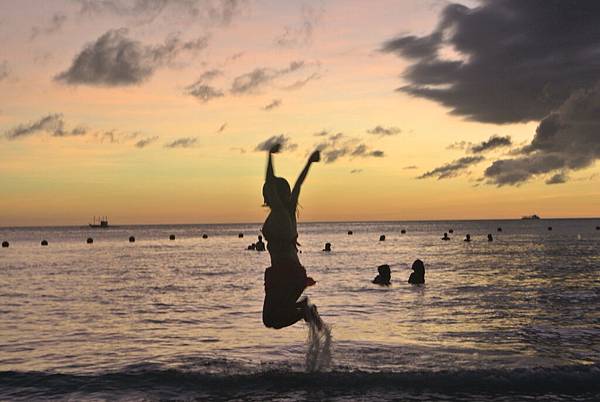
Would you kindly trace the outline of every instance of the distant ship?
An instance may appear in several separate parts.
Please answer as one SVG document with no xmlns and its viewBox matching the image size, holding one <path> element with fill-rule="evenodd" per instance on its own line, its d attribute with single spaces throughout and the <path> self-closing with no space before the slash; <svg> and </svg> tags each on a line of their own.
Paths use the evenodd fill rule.
<svg viewBox="0 0 600 402">
<path fill-rule="evenodd" d="M 536 220 L 541 219 L 538 215 L 534 214 L 529 216 L 524 216 L 520 219 L 527 220 Z"/>
<path fill-rule="evenodd" d="M 102 217 L 99 217 L 98 220 L 99 223 L 97 223 L 96 218 L 94 215 L 93 219 L 93 223 L 91 223 L 90 222 L 89 227 L 94 228 L 109 228 L 108 219 L 106 216 Z"/>
</svg>

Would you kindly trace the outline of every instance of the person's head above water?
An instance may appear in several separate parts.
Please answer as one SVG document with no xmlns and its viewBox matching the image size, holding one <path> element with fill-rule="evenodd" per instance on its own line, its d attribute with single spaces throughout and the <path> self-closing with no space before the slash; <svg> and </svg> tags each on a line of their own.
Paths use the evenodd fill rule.
<svg viewBox="0 0 600 402">
<path fill-rule="evenodd" d="M 274 177 L 277 195 L 283 205 L 289 208 L 291 203 L 291 188 L 288 182 L 285 178 L 279 177 Z M 272 202 L 268 198 L 267 190 L 266 189 L 267 183 L 265 182 L 262 189 L 263 196 L 265 205 L 271 207 Z"/>
<path fill-rule="evenodd" d="M 420 259 L 418 259 L 413 262 L 412 267 L 413 272 L 410 276 L 408 282 L 412 284 L 421 284 L 425 283 L 425 279 L 424 277 L 425 273 L 425 269 L 424 264 Z"/>
<path fill-rule="evenodd" d="M 378 275 L 373 279 L 372 283 L 382 285 L 386 285 L 386 286 L 391 284 L 391 270 L 389 265 L 388 264 L 385 264 L 378 266 Z"/>
</svg>

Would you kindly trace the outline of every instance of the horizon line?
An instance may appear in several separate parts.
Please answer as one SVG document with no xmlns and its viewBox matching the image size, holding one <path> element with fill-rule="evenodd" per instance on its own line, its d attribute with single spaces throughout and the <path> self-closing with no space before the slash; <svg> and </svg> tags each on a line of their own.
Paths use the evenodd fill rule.
<svg viewBox="0 0 600 402">
<path fill-rule="evenodd" d="M 309 224 L 330 223 L 385 223 L 408 222 L 457 222 L 480 221 L 521 221 L 529 219 L 517 218 L 470 218 L 468 219 L 403 219 L 381 220 L 333 220 L 329 221 L 317 220 L 311 220 L 298 222 L 299 225 L 309 223 Z M 202 225 L 206 226 L 229 225 L 259 225 L 263 222 L 215 222 L 211 223 L 123 223 L 109 226 L 108 229 L 113 228 L 136 226 L 198 226 Z M 56 224 L 58 225 L 38 225 L 34 226 L 28 225 L 22 225 L 0 226 L 0 229 L 25 228 L 89 228 L 88 224 L 70 225 Z M 595 217 L 558 217 L 540 218 L 539 221 L 548 220 L 600 220 L 600 216 Z M 538 221 L 536 218 L 532 221 Z"/>
</svg>

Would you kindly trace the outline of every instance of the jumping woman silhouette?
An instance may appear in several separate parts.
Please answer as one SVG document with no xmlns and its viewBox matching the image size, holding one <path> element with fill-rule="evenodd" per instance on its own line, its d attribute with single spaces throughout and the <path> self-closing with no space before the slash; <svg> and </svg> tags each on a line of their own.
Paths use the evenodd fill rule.
<svg viewBox="0 0 600 402">
<path fill-rule="evenodd" d="M 319 150 L 312 153 L 306 165 L 300 174 L 292 191 L 286 179 L 274 175 L 272 155 L 280 150 L 280 144 L 276 144 L 269 149 L 265 184 L 263 188 L 263 195 L 265 203 L 270 208 L 270 212 L 263 225 L 262 232 L 267 242 L 267 247 L 271 260 L 271 267 L 267 268 L 264 275 L 265 285 L 265 295 L 262 318 L 265 326 L 271 328 L 279 329 L 292 325 L 301 319 L 314 323 L 320 328 L 322 324 L 315 306 L 309 304 L 307 296 L 299 299 L 305 288 L 316 283 L 312 278 L 307 276 L 305 268 L 301 264 L 298 257 L 297 229 L 296 212 L 300 190 L 312 163 L 320 160 Z"/>
</svg>

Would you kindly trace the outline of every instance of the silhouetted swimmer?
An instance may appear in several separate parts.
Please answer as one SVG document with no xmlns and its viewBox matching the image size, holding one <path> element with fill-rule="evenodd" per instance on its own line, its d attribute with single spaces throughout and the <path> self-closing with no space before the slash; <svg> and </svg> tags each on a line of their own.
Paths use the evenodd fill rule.
<svg viewBox="0 0 600 402">
<path fill-rule="evenodd" d="M 448 232 L 451 234 L 455 233 L 454 232 L 454 231 L 451 227 L 451 230 L 450 228 Z"/>
<path fill-rule="evenodd" d="M 207 239 L 208 237 L 208 235 L 207 234 L 203 234 L 202 237 L 203 239 Z"/>
<path fill-rule="evenodd" d="M 244 234 L 243 233 L 239 233 L 238 236 L 238 238 L 243 238 L 244 236 Z"/>
<path fill-rule="evenodd" d="M 349 235 L 353 235 L 353 231 L 351 230 L 350 230 L 346 233 Z"/>
<path fill-rule="evenodd" d="M 91 238 L 87 238 L 86 243 L 88 244 L 92 244 L 93 242 L 93 238 L 89 237 Z"/>
<path fill-rule="evenodd" d="M 262 239 L 264 238 L 260 235 L 259 234 L 257 243 L 255 245 L 255 249 L 258 251 L 265 251 L 265 244 Z"/>
<path fill-rule="evenodd" d="M 448 238 L 448 233 L 444 232 L 444 234 L 442 238 L 441 239 L 446 241 L 451 239 L 450 238 L 449 236 Z"/>
<path fill-rule="evenodd" d="M 498 227 L 497 230 L 497 232 L 502 232 L 502 228 L 500 227 Z"/>
<path fill-rule="evenodd" d="M 131 243 L 135 242 L 135 238 L 134 236 L 130 236 L 129 238 L 129 242 Z"/>
<path fill-rule="evenodd" d="M 596 229 L 597 231 L 600 230 L 600 226 L 596 226 Z"/>
<path fill-rule="evenodd" d="M 548 229 L 548 231 L 552 231 L 553 230 L 552 226 L 549 226 Z"/>
<path fill-rule="evenodd" d="M 247 248 L 247 250 L 256 250 L 256 245 L 257 244 L 254 243 L 250 244 Z"/>
<path fill-rule="evenodd" d="M 471 237 L 470 234 L 466 234 L 466 236 L 464 240 L 465 242 L 469 242 L 471 241 Z"/>
<path fill-rule="evenodd" d="M 9 246 L 9 242 L 7 241 L 3 241 L 2 243 L 2 247 L 4 248 L 8 248 Z"/>
<path fill-rule="evenodd" d="M 418 259 L 413 262 L 412 269 L 413 271 L 410 276 L 408 280 L 408 283 L 413 284 L 424 284 L 425 282 L 425 270 L 424 263 L 419 259 Z"/>
<path fill-rule="evenodd" d="M 325 248 L 321 251 L 327 252 L 331 252 L 331 243 L 327 242 L 326 244 L 325 242 Z"/>
<path fill-rule="evenodd" d="M 404 230 L 403 228 L 401 231 L 401 234 L 405 234 L 406 232 L 405 228 Z"/>
<path fill-rule="evenodd" d="M 493 241 L 493 237 L 492 234 L 488 234 L 487 237 L 487 238 L 489 242 Z"/>
<path fill-rule="evenodd" d="M 386 237 L 385 235 L 380 235 L 379 240 L 380 241 L 385 241 Z"/>
<path fill-rule="evenodd" d="M 372 283 L 385 286 L 389 286 L 391 283 L 391 270 L 389 266 L 390 265 L 384 264 L 379 266 L 378 267 L 378 274 L 372 281 Z"/>
<path fill-rule="evenodd" d="M 42 240 L 41 242 L 41 246 L 48 246 L 48 241 L 46 240 Z"/>
</svg>

